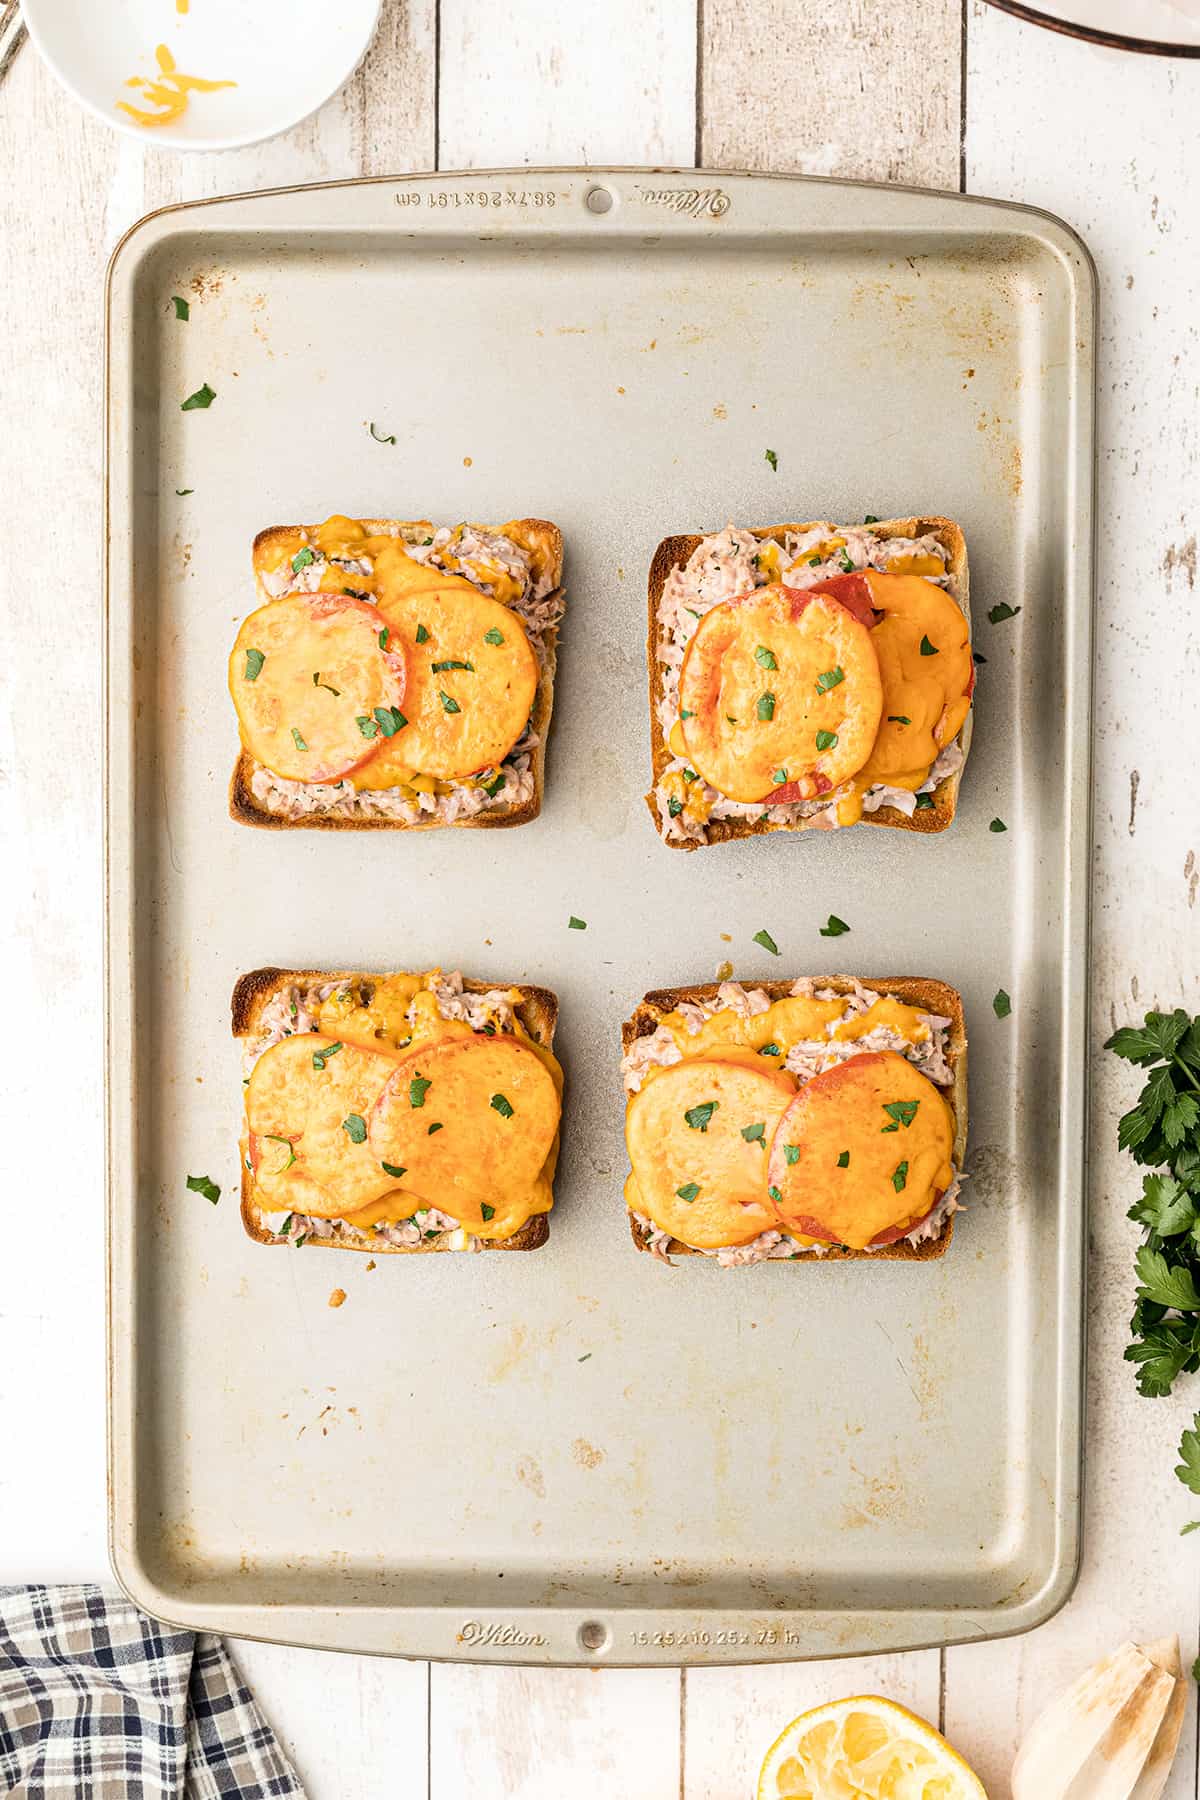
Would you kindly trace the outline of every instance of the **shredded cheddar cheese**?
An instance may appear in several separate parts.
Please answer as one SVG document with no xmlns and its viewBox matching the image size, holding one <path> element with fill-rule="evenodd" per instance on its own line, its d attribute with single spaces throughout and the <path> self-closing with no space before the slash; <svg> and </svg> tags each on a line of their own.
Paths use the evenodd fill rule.
<svg viewBox="0 0 1200 1800">
<path fill-rule="evenodd" d="M 148 128 L 173 123 L 184 115 L 192 92 L 211 92 L 237 86 L 236 82 L 229 80 L 212 80 L 180 72 L 168 47 L 159 43 L 155 53 L 159 73 L 157 79 L 141 76 L 130 77 L 126 83 L 127 87 L 141 91 L 145 98 L 158 111 L 146 111 L 122 100 L 116 102 L 116 109 L 122 111 L 140 126 Z M 177 9 L 182 12 L 187 10 L 187 0 L 177 0 Z"/>
</svg>

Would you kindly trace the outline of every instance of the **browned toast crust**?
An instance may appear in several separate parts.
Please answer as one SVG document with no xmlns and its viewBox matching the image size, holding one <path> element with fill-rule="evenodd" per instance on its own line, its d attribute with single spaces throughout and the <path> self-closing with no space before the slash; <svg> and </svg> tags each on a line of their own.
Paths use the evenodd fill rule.
<svg viewBox="0 0 1200 1800">
<path fill-rule="evenodd" d="M 544 788 L 546 743 L 553 707 L 557 657 L 558 625 L 547 629 L 542 638 L 545 653 L 530 718 L 537 742 L 530 758 L 535 790 L 528 800 L 515 805 L 490 808 L 485 812 L 453 821 L 452 827 L 437 819 L 408 822 L 385 817 L 309 814 L 294 820 L 270 811 L 254 797 L 250 784 L 255 762 L 243 748 L 239 753 L 232 775 L 229 794 L 230 816 L 238 822 L 262 829 L 372 830 L 376 829 L 418 831 L 438 829 L 505 828 L 528 823 L 540 814 Z M 511 522 L 521 529 L 522 541 L 536 547 L 535 554 L 551 574 L 556 588 L 562 583 L 563 543 L 560 529 L 548 521 L 530 518 Z M 294 526 L 273 526 L 256 533 L 251 553 L 255 554 L 274 539 L 296 531 Z M 393 533 L 400 521 L 365 519 L 359 521 L 369 534 Z"/>
<path fill-rule="evenodd" d="M 894 997 L 950 1020 L 946 1056 L 955 1077 L 950 1097 L 956 1119 L 954 1161 L 961 1170 L 965 1156 L 967 1132 L 967 1041 L 961 993 L 937 978 L 903 977 L 875 978 L 838 976 L 815 977 L 820 986 L 839 992 L 852 992 L 855 980 L 869 990 Z M 654 990 L 645 995 L 622 1026 L 622 1049 L 627 1053 L 639 1038 L 654 1032 L 663 1015 L 675 1010 L 681 1002 L 704 1002 L 717 996 L 718 982 Z M 870 1251 L 838 1246 L 818 1255 L 801 1255 L 789 1260 L 789 1266 L 850 1260 L 877 1261 L 929 1261 L 945 1255 L 954 1235 L 955 1214 L 951 1214 L 940 1236 L 913 1246 L 902 1241 Z M 746 982 L 747 986 L 762 989 L 772 1002 L 790 996 L 795 978 L 787 980 Z M 648 1234 L 632 1214 L 628 1218 L 635 1247 L 648 1253 Z M 672 1238 L 666 1254 L 696 1256 L 703 1253 Z"/>
<path fill-rule="evenodd" d="M 313 981 L 349 982 L 372 978 L 368 972 L 336 970 L 297 970 L 263 967 L 239 976 L 231 997 L 232 1034 L 239 1039 L 252 1033 L 267 1002 L 285 986 Z M 520 985 L 521 1000 L 514 1010 L 526 1032 L 545 1048 L 552 1048 L 558 1013 L 557 995 L 544 987 Z M 526 1251 L 541 1248 L 549 1239 L 549 1217 L 545 1213 L 532 1217 L 508 1239 L 480 1239 L 481 1249 L 496 1251 Z M 325 1247 L 377 1256 L 452 1253 L 448 1246 L 435 1244 L 410 1247 L 385 1243 L 361 1244 L 312 1236 L 306 1241 L 305 1248 Z M 253 1182 L 242 1150 L 240 1211 L 244 1229 L 254 1241 L 271 1247 L 287 1248 L 263 1226 L 259 1209 L 253 1198 Z M 483 992 L 502 983 L 464 978 L 463 987 L 470 992 Z"/>
<path fill-rule="evenodd" d="M 703 533 L 670 536 L 662 540 L 654 553 L 648 577 L 647 659 L 651 723 L 652 786 L 645 798 L 657 830 L 671 849 L 694 850 L 737 839 L 780 831 L 802 831 L 817 828 L 807 819 L 788 824 L 741 820 L 709 820 L 705 841 L 666 839 L 654 792 L 672 756 L 661 728 L 657 706 L 663 694 L 663 667 L 658 657 L 658 606 L 666 579 L 674 567 L 686 563 L 703 539 Z M 934 534 L 947 551 L 947 567 L 955 579 L 957 603 L 970 623 L 968 561 L 964 536 L 958 524 L 941 516 L 915 517 L 878 521 L 872 528 L 881 537 L 913 537 Z M 928 834 L 944 832 L 953 820 L 964 763 L 956 773 L 942 781 L 933 792 L 933 807 L 917 809 L 911 817 L 889 805 L 864 815 L 860 823 Z M 782 542 L 785 533 L 810 531 L 816 522 L 752 528 L 754 537 Z M 965 756 L 970 747 L 973 711 L 969 711 L 959 736 Z"/>
</svg>

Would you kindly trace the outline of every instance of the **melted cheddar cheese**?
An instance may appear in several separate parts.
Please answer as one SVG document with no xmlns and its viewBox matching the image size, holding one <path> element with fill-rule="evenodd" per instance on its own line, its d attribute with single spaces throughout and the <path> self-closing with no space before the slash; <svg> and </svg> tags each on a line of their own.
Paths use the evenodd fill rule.
<svg viewBox="0 0 1200 1800">
<path fill-rule="evenodd" d="M 802 996 L 791 996 L 776 1001 L 760 1013 L 746 1017 L 727 1007 L 709 1017 L 697 1032 L 693 1032 L 684 1014 L 676 1011 L 664 1015 L 659 1023 L 670 1033 L 684 1059 L 711 1057 L 723 1047 L 747 1048 L 777 1066 L 782 1064 L 791 1048 L 802 1042 L 822 1041 L 829 1036 L 829 1028 L 846 1010 L 846 997 L 823 1000 Z M 890 1028 L 911 1044 L 927 1040 L 930 1034 L 919 1009 L 885 994 L 876 999 L 866 1010 L 834 1027 L 833 1038 L 844 1041 L 859 1039 L 882 1025 Z M 768 1045 L 776 1048 L 767 1057 Z"/>
<path fill-rule="evenodd" d="M 210 92 L 237 86 L 233 80 L 214 80 L 188 75 L 178 69 L 174 57 L 164 44 L 156 46 L 157 78 L 135 76 L 128 79 L 125 86 L 139 91 L 157 111 L 150 112 L 134 106 L 125 101 L 116 101 L 116 107 L 141 127 L 153 127 L 173 123 L 185 114 L 192 92 Z"/>
</svg>

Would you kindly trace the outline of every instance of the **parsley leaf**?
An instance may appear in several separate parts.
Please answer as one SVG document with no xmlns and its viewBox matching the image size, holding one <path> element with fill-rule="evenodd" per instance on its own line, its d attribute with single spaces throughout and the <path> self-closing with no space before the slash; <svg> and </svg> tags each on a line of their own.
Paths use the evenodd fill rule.
<svg viewBox="0 0 1200 1800">
<path fill-rule="evenodd" d="M 181 410 L 205 410 L 209 408 L 216 397 L 215 390 L 206 382 L 181 403 Z"/>
<path fill-rule="evenodd" d="M 819 934 L 824 937 L 836 937 L 848 933 L 851 929 L 848 924 L 837 916 L 831 913 L 828 918 L 827 924 L 819 929 Z"/>
<path fill-rule="evenodd" d="M 994 817 L 990 822 L 989 827 L 990 832 L 996 834 L 1007 832 L 1007 827 L 1004 821 L 998 817 Z"/>
<path fill-rule="evenodd" d="M 458 702 L 439 688 L 439 697 L 444 711 L 448 714 L 457 714 L 461 712 L 461 708 Z"/>
<path fill-rule="evenodd" d="M 459 670 L 469 672 L 475 672 L 474 665 L 470 662 L 454 660 L 444 660 L 431 664 L 431 672 L 441 672 L 451 670 Z"/>
<path fill-rule="evenodd" d="M 1139 1277 L 1138 1296 L 1170 1309 L 1186 1312 L 1200 1312 L 1200 1294 L 1191 1270 L 1183 1265 L 1172 1266 L 1162 1252 L 1144 1243 L 1135 1254 L 1135 1267 Z"/>
<path fill-rule="evenodd" d="M 505 640 L 502 633 L 495 627 L 491 627 L 484 635 L 484 641 L 493 646 L 502 646 Z"/>
<path fill-rule="evenodd" d="M 1192 1427 L 1183 1431 L 1178 1450 L 1181 1461 L 1175 1470 L 1176 1477 L 1193 1493 L 1200 1494 L 1200 1413 L 1194 1417 Z"/>
<path fill-rule="evenodd" d="M 515 1112 L 511 1103 L 502 1092 L 491 1095 L 490 1106 L 506 1119 L 511 1118 Z"/>
<path fill-rule="evenodd" d="M 411 1108 L 420 1108 L 424 1106 L 427 1092 L 432 1085 L 431 1079 L 422 1078 L 418 1071 L 410 1082 L 409 1087 L 409 1096 Z"/>
<path fill-rule="evenodd" d="M 689 1182 L 676 1190 L 677 1196 L 688 1203 L 693 1202 L 698 1196 L 701 1190 L 695 1182 Z"/>
<path fill-rule="evenodd" d="M 365 1142 L 367 1137 L 367 1128 L 365 1120 L 358 1114 L 352 1113 L 343 1120 L 342 1127 L 353 1144 L 361 1144 Z"/>
<path fill-rule="evenodd" d="M 821 694 L 826 693 L 844 681 L 845 677 L 843 669 L 839 666 L 823 672 L 817 677 L 816 688 L 817 692 Z"/>
<path fill-rule="evenodd" d="M 587 922 L 574 915 L 569 915 L 568 928 L 574 930 L 587 930 Z"/>
<path fill-rule="evenodd" d="M 371 422 L 369 427 L 372 438 L 377 442 L 383 444 L 395 445 L 397 441 L 395 435 L 388 435 L 382 434 L 377 431 L 375 423 Z"/>
<path fill-rule="evenodd" d="M 907 1160 L 898 1164 L 891 1178 L 893 1187 L 896 1192 L 902 1192 L 906 1186 L 909 1164 Z"/>
<path fill-rule="evenodd" d="M 761 722 L 768 722 L 773 719 L 776 702 L 774 693 L 768 691 L 759 697 L 756 707 L 757 718 Z"/>
<path fill-rule="evenodd" d="M 328 1059 L 341 1052 L 344 1045 L 339 1041 L 323 1047 L 319 1050 L 313 1052 L 312 1063 L 313 1069 L 321 1073 L 325 1070 Z"/>
<path fill-rule="evenodd" d="M 391 1165 L 385 1161 L 380 1164 L 384 1172 L 394 1179 L 401 1179 L 406 1172 L 406 1166 Z"/>
<path fill-rule="evenodd" d="M 193 1176 L 189 1175 L 186 1179 L 186 1185 L 188 1190 L 200 1193 L 215 1206 L 219 1200 L 222 1188 L 207 1176 Z"/>
<path fill-rule="evenodd" d="M 188 321 L 190 317 L 190 303 L 184 298 L 176 294 L 172 299 L 176 321 Z"/>
<path fill-rule="evenodd" d="M 771 934 L 765 928 L 754 934 L 752 940 L 773 955 L 779 956 L 780 952 Z"/>
<path fill-rule="evenodd" d="M 844 1150 L 839 1155 L 837 1161 L 837 1166 L 842 1169 L 850 1166 L 850 1154 L 848 1150 Z"/>
<path fill-rule="evenodd" d="M 495 1207 L 487 1203 L 481 1203 L 481 1213 L 482 1219 L 486 1222 L 491 1221 L 495 1215 Z"/>
<path fill-rule="evenodd" d="M 785 1160 L 788 1165 L 795 1165 L 799 1160 L 801 1151 L 799 1146 L 792 1144 L 784 1144 L 784 1151 Z"/>
<path fill-rule="evenodd" d="M 755 650 L 754 655 L 756 663 L 767 671 L 777 671 L 778 665 L 775 655 L 769 648 L 759 645 Z"/>
<path fill-rule="evenodd" d="M 291 566 L 294 573 L 299 573 L 302 569 L 315 561 L 314 553 L 310 547 L 304 545 L 294 556 L 291 560 Z"/>
<path fill-rule="evenodd" d="M 765 1124 L 761 1121 L 741 1128 L 741 1135 L 746 1142 L 759 1142 L 765 1144 Z"/>
<path fill-rule="evenodd" d="M 921 657 L 929 657 L 940 653 L 938 647 L 933 644 L 927 635 L 923 635 L 919 647 Z"/>
<path fill-rule="evenodd" d="M 245 655 L 244 679 L 249 682 L 256 681 L 266 661 L 265 654 L 254 648 L 248 648 Z"/>
<path fill-rule="evenodd" d="M 308 752 L 308 747 L 297 727 L 292 727 L 292 734 L 297 750 Z"/>
<path fill-rule="evenodd" d="M 1004 601 L 989 609 L 987 617 L 992 624 L 998 624 L 1014 617 L 1021 611 L 1021 607 L 1013 607 Z"/>
<path fill-rule="evenodd" d="M 910 1101 L 901 1101 L 884 1104 L 884 1111 L 895 1124 L 907 1128 L 911 1127 L 920 1103 L 917 1099 Z"/>
<path fill-rule="evenodd" d="M 817 750 L 821 752 L 834 748 L 838 742 L 838 734 L 823 729 L 816 733 L 815 741 Z"/>
<path fill-rule="evenodd" d="M 691 1128 L 705 1133 L 719 1103 L 715 1101 L 708 1101 L 697 1105 L 687 1110 L 684 1115 L 685 1123 Z"/>
<path fill-rule="evenodd" d="M 1004 990 L 1000 988 L 994 996 L 992 1005 L 996 1017 L 1002 1019 L 1010 1016 L 1012 1009 L 1010 995 Z"/>
<path fill-rule="evenodd" d="M 764 451 L 764 457 L 771 467 L 773 471 L 777 472 L 778 466 L 778 458 L 776 452 L 770 448 Z"/>
<path fill-rule="evenodd" d="M 415 636 L 415 640 L 418 644 L 422 644 L 428 641 L 429 635 L 428 631 L 424 624 L 418 623 Z"/>
<path fill-rule="evenodd" d="M 373 712 L 374 720 L 385 737 L 390 738 L 407 725 L 408 721 L 405 716 L 396 708 L 376 707 Z"/>
</svg>

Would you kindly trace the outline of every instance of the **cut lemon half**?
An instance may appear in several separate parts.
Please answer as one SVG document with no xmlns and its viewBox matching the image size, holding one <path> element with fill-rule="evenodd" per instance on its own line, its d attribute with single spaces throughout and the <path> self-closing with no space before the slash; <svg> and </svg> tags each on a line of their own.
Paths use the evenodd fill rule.
<svg viewBox="0 0 1200 1800">
<path fill-rule="evenodd" d="M 987 1800 L 986 1792 L 978 1778 L 941 1735 L 926 1722 L 895 1703 L 878 1696 L 860 1696 L 833 1702 L 805 1713 L 790 1723 L 767 1753 L 759 1779 L 758 1800 Z"/>
</svg>

